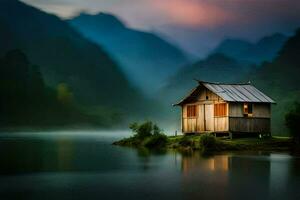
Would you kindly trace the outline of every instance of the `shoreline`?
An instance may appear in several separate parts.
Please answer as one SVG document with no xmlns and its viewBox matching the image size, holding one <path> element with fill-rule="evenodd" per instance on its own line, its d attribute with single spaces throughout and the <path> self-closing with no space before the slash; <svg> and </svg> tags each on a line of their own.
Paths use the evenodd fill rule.
<svg viewBox="0 0 300 200">
<path fill-rule="evenodd" d="M 168 136 L 167 144 L 163 147 L 159 146 L 154 146 L 150 149 L 160 149 L 162 148 L 167 149 L 171 149 L 183 151 L 198 150 L 208 153 L 226 152 L 250 151 L 254 151 L 283 152 L 292 152 L 296 150 L 299 152 L 299 148 L 296 148 L 294 143 L 292 139 L 288 137 L 278 137 L 274 136 L 270 138 L 259 139 L 257 138 L 239 138 L 235 139 L 221 138 L 216 138 L 214 144 L 209 146 L 201 146 L 200 141 L 201 135 L 194 135 L 190 136 Z M 130 137 L 132 138 L 127 138 L 114 142 L 113 145 L 131 147 L 135 148 L 139 148 L 144 147 L 142 142 L 136 142 L 134 137 Z"/>
</svg>

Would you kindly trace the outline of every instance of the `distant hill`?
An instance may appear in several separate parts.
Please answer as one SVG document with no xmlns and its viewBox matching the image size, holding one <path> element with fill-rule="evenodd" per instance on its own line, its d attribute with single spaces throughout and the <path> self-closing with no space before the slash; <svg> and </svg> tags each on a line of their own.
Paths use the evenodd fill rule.
<svg viewBox="0 0 300 200">
<path fill-rule="evenodd" d="M 100 13 L 95 15 L 82 14 L 69 21 L 71 25 L 88 38 L 105 48 L 120 64 L 124 72 L 127 76 L 134 84 L 143 89 L 146 93 L 150 93 L 160 87 L 167 78 L 174 74 L 182 66 L 188 62 L 188 59 L 185 53 L 177 47 L 167 42 L 155 34 L 140 31 L 132 29 L 126 26 L 121 20 L 114 16 L 108 14 Z"/>
<path fill-rule="evenodd" d="M 247 41 L 236 39 L 227 39 L 221 42 L 216 48 L 213 52 L 216 53 L 221 53 L 228 56 L 232 57 L 237 60 L 241 62 L 258 64 L 264 61 L 270 61 L 276 57 L 279 51 L 285 42 L 289 38 L 282 34 L 277 33 L 272 35 L 264 37 L 255 43 L 251 43 Z"/>
<path fill-rule="evenodd" d="M 275 105 L 272 113 L 273 115 L 273 132 L 277 134 L 286 135 L 287 131 L 284 124 L 284 117 L 291 107 L 294 101 L 298 101 L 299 103 L 300 91 L 299 77 L 300 71 L 300 29 L 298 29 L 294 36 L 290 37 L 279 52 L 278 56 L 271 62 L 265 63 L 252 73 L 251 79 L 253 80 L 255 85 L 260 88 L 272 97 L 277 101 L 277 105 Z"/>
<path fill-rule="evenodd" d="M 0 55 L 4 55 L 8 50 L 19 48 L 28 55 L 29 60 L 41 67 L 41 73 L 43 74 L 46 84 L 55 89 L 61 83 L 68 85 L 73 92 L 76 99 L 82 104 L 92 105 L 116 109 L 131 110 L 133 114 L 139 111 L 145 100 L 139 93 L 127 80 L 120 68 L 112 58 L 100 47 L 83 37 L 66 22 L 53 15 L 48 14 L 21 2 L 16 0 L 1 0 L 0 7 Z"/>
<path fill-rule="evenodd" d="M 31 127 L 43 127 L 58 126 L 62 125 L 66 126 L 77 125 L 97 125 L 106 126 L 111 125 L 102 120 L 104 117 L 99 115 L 95 116 L 84 113 L 79 109 L 77 107 L 71 93 L 68 89 L 66 85 L 62 85 L 56 90 L 48 88 L 44 83 L 44 80 L 39 70 L 39 67 L 31 63 L 23 52 L 19 50 L 14 50 L 7 52 L 4 57 L 0 57 L 0 129 L 4 128 Z"/>
<path fill-rule="evenodd" d="M 238 82 L 246 76 L 247 72 L 246 68 L 234 59 L 223 54 L 212 54 L 206 58 L 198 61 L 193 64 L 186 66 L 170 79 L 167 85 L 161 92 L 160 97 L 165 100 L 170 104 L 174 103 L 187 94 L 197 83 L 193 80 L 196 79 L 205 81 L 222 82 Z"/>
</svg>

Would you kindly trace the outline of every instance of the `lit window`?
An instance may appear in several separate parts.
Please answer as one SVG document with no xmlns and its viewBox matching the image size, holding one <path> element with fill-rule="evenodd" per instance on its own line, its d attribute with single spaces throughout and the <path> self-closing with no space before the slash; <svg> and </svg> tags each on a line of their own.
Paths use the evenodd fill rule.
<svg viewBox="0 0 300 200">
<path fill-rule="evenodd" d="M 244 116 L 248 117 L 252 117 L 253 113 L 253 104 L 249 103 L 244 103 L 244 107 L 243 108 L 244 112 Z"/>
<path fill-rule="evenodd" d="M 215 104 L 214 107 L 214 115 L 215 117 L 219 117 L 226 116 L 227 114 L 227 107 L 226 103 L 222 103 L 218 104 Z"/>
<path fill-rule="evenodd" d="M 196 117 L 197 115 L 197 108 L 196 110 L 197 106 L 195 105 L 190 105 L 188 106 L 187 107 L 187 117 Z"/>
</svg>

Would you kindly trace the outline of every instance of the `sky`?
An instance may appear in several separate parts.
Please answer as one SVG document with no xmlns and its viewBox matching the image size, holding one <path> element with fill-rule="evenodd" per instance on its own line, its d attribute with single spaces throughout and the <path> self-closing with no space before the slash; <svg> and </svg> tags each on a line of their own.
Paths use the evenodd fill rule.
<svg viewBox="0 0 300 200">
<path fill-rule="evenodd" d="M 95 13 L 102 12 L 114 14 L 123 20 L 130 27 L 147 31 L 155 32 L 165 38 L 184 49 L 188 52 L 197 56 L 204 56 L 225 38 L 234 38 L 245 39 L 251 41 L 255 41 L 264 36 L 278 32 L 290 34 L 298 27 L 300 27 L 300 0 L 21 0 L 24 2 L 39 8 L 47 12 L 55 14 L 62 18 L 70 18 L 81 12 Z"/>
</svg>

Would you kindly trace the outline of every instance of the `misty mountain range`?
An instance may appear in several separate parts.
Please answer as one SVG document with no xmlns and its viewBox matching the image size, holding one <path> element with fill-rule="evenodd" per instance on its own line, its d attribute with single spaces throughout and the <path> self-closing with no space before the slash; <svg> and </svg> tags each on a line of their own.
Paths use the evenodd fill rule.
<svg viewBox="0 0 300 200">
<path fill-rule="evenodd" d="M 31 63 L 38 66 L 45 86 L 51 88 L 53 93 L 51 98 L 55 99 L 55 92 L 58 92 L 61 85 L 65 85 L 74 98 L 77 115 L 84 116 L 81 111 L 90 113 L 101 112 L 111 116 L 115 114 L 127 118 L 142 117 L 146 118 L 164 113 L 169 119 L 168 111 L 172 109 L 171 104 L 180 98 L 194 86 L 194 78 L 208 81 L 225 82 L 245 82 L 251 80 L 271 96 L 275 96 L 278 103 L 278 113 L 283 112 L 282 107 L 287 106 L 290 100 L 285 98 L 284 93 L 295 96 L 299 93 L 298 82 L 299 60 L 299 32 L 290 38 L 281 34 L 276 34 L 263 38 L 256 43 L 236 39 L 224 40 L 208 57 L 191 62 L 190 56 L 176 46 L 167 42 L 162 38 L 154 34 L 131 29 L 119 19 L 111 15 L 102 13 L 95 15 L 82 14 L 70 20 L 66 21 L 15 0 L 2 0 L 0 6 L 0 57 L 5 57 L 11 50 L 20 49 Z M 282 122 L 282 118 L 278 115 L 275 120 Z M 20 70 L 16 65 L 14 70 Z M 114 124 L 120 122 L 115 120 Z M 290 88 L 287 92 L 285 88 Z"/>
<path fill-rule="evenodd" d="M 248 63 L 252 63 L 259 64 L 265 61 L 270 61 L 274 59 L 288 38 L 288 37 L 284 35 L 279 33 L 274 34 L 269 36 L 264 37 L 255 43 L 252 43 L 244 40 L 234 39 L 227 39 L 221 42 L 212 53 L 221 53 L 225 55 L 229 56 L 241 62 Z"/>
<path fill-rule="evenodd" d="M 0 5 L 0 14 L 1 34 L 0 39 L 1 45 L 0 50 L 0 54 L 3 55 L 9 50 L 14 49 L 20 49 L 25 52 L 31 62 L 37 65 L 41 66 L 41 71 L 45 79 L 46 84 L 54 88 L 61 82 L 68 84 L 73 91 L 75 96 L 81 103 L 88 104 L 102 104 L 115 107 L 125 107 L 119 100 L 121 96 L 124 102 L 139 102 L 142 98 L 134 87 L 129 83 L 117 64 L 102 48 L 86 39 L 76 31 L 66 22 L 53 15 L 47 14 L 37 9 L 15 0 L 3 0 Z"/>
<path fill-rule="evenodd" d="M 148 93 L 160 87 L 169 76 L 175 74 L 181 67 L 189 62 L 189 59 L 187 54 L 177 47 L 167 42 L 155 34 L 140 31 L 128 28 L 120 19 L 112 15 L 101 13 L 95 15 L 91 15 L 83 13 L 68 22 L 88 39 L 100 45 L 112 55 L 120 65 L 127 76 L 127 78 L 144 91 Z"/>
</svg>

